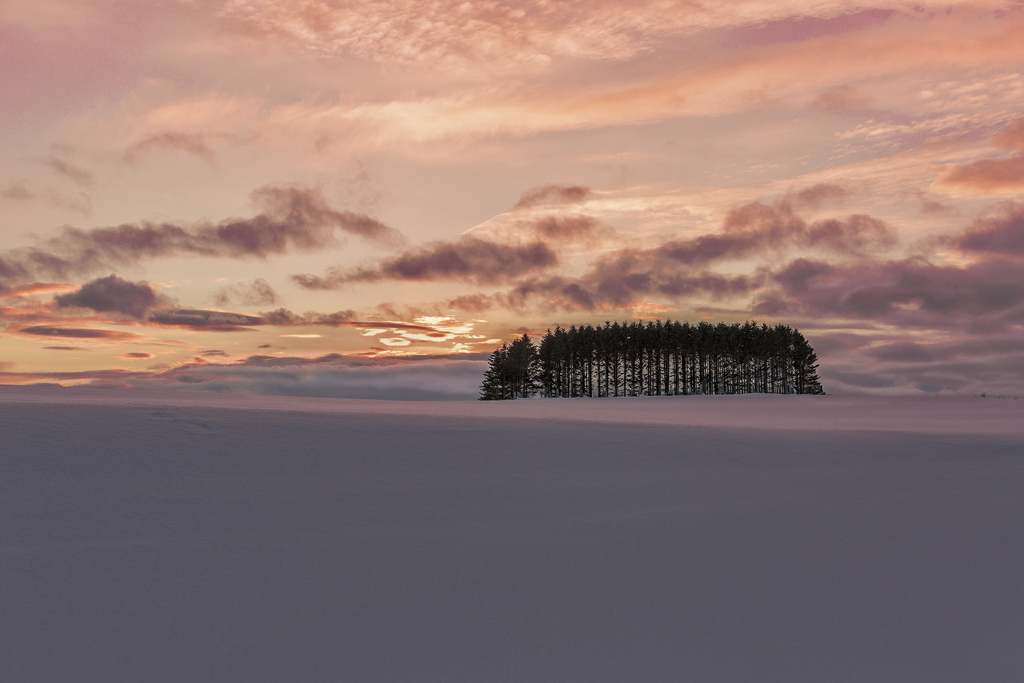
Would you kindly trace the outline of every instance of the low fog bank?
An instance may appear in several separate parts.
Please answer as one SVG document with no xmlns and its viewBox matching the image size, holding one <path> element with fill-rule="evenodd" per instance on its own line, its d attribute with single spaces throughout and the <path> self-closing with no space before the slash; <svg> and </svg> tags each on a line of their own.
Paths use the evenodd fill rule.
<svg viewBox="0 0 1024 683">
<path fill-rule="evenodd" d="M 804 396 L 755 394 L 720 396 L 666 396 L 662 397 L 549 399 L 534 398 L 509 401 L 462 401 L 372 400 L 152 390 L 101 389 L 92 387 L 0 386 L 0 403 L 18 403 L 79 405 L 204 407 L 237 410 L 432 416 L 439 419 L 463 417 L 487 420 L 518 419 L 577 421 L 611 423 L 823 431 L 856 430 L 959 434 L 1024 434 L 1024 400 L 994 397 L 920 396 Z"/>
<path fill-rule="evenodd" d="M 0 395 L 0 660 L 10 681 L 123 681 L 609 681 L 914 682 L 1019 681 L 1024 670 L 1024 502 L 1024 435 L 1009 429 L 997 434 L 860 429 L 781 429 L 783 414 L 814 422 L 832 397 L 702 397 L 608 401 L 519 401 L 496 404 L 384 402 L 151 392 L 3 388 Z M 751 420 L 758 410 L 777 422 L 773 429 L 669 422 L 668 414 Z M 833 412 L 885 422 L 900 406 L 846 399 Z M 946 413 L 995 411 L 1017 409 L 1019 401 L 947 402 Z M 599 417 L 600 410 L 628 416 L 618 424 Z M 929 412 L 906 400 L 903 415 Z"/>
<path fill-rule="evenodd" d="M 116 375 L 97 378 L 96 382 L 109 388 L 129 387 L 143 390 L 176 391 L 326 398 L 352 398 L 376 400 L 469 401 L 478 399 L 480 382 L 487 365 L 484 360 L 446 358 L 442 359 L 369 359 L 327 356 L 320 359 L 294 359 L 264 358 L 236 363 L 189 364 L 160 373 L 143 373 L 127 377 Z"/>
</svg>

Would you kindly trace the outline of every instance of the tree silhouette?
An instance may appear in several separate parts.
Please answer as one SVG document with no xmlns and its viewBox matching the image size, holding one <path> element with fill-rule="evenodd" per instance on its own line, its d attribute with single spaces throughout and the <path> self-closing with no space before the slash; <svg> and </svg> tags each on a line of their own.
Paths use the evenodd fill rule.
<svg viewBox="0 0 1024 683">
<path fill-rule="evenodd" d="M 481 400 L 502 400 L 541 395 L 545 397 L 590 397 L 698 394 L 780 393 L 787 394 L 822 394 L 816 353 L 800 332 L 780 323 L 772 327 L 754 322 L 714 325 L 705 321 L 695 324 L 659 320 L 654 322 L 610 323 L 595 327 L 588 325 L 549 329 L 536 347 L 527 334 L 491 354 L 481 389 Z"/>
<path fill-rule="evenodd" d="M 540 385 L 539 376 L 538 352 L 528 335 L 524 334 L 521 338 L 503 346 L 491 355 L 481 388 L 480 400 L 505 400 L 531 396 L 536 393 Z"/>
</svg>

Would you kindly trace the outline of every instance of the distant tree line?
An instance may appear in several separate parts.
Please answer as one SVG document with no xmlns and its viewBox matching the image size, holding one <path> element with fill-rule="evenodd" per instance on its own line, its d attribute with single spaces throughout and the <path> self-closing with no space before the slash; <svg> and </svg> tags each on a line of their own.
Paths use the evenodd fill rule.
<svg viewBox="0 0 1024 683">
<path fill-rule="evenodd" d="M 540 395 L 546 397 L 599 397 L 762 393 L 785 394 L 824 394 L 817 373 L 817 354 L 799 331 L 780 324 L 773 326 L 752 322 L 729 324 L 658 322 L 609 323 L 595 327 L 588 325 L 548 330 L 537 347 L 527 334 L 492 353 L 481 388 L 480 400 L 504 400 Z"/>
</svg>

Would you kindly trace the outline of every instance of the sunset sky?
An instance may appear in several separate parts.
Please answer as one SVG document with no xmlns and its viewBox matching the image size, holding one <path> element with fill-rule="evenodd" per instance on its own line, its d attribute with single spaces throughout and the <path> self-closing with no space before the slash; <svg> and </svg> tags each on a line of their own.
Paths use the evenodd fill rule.
<svg viewBox="0 0 1024 683">
<path fill-rule="evenodd" d="M 429 398 L 460 395 L 478 382 L 484 357 L 503 341 L 554 326 L 638 319 L 781 322 L 799 328 L 818 352 L 827 393 L 1024 393 L 1024 2 L 842 2 L 811 0 L 708 2 L 585 0 L 424 1 L 390 0 L 3 0 L 0 14 L 0 384 L 59 383 L 317 395 Z"/>
</svg>

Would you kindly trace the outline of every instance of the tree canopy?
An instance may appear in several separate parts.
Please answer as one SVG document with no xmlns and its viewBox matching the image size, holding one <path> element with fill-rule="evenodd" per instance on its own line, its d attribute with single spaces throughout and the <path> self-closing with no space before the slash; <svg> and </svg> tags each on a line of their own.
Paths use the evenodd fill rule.
<svg viewBox="0 0 1024 683">
<path fill-rule="evenodd" d="M 548 330 L 537 348 L 527 334 L 492 353 L 481 389 L 481 400 L 506 400 L 537 395 L 548 397 L 589 397 L 759 393 L 824 394 L 817 373 L 817 355 L 800 332 L 782 324 L 771 326 L 754 322 L 729 324 L 657 322 L 610 323 L 595 327 L 588 325 Z"/>
</svg>

